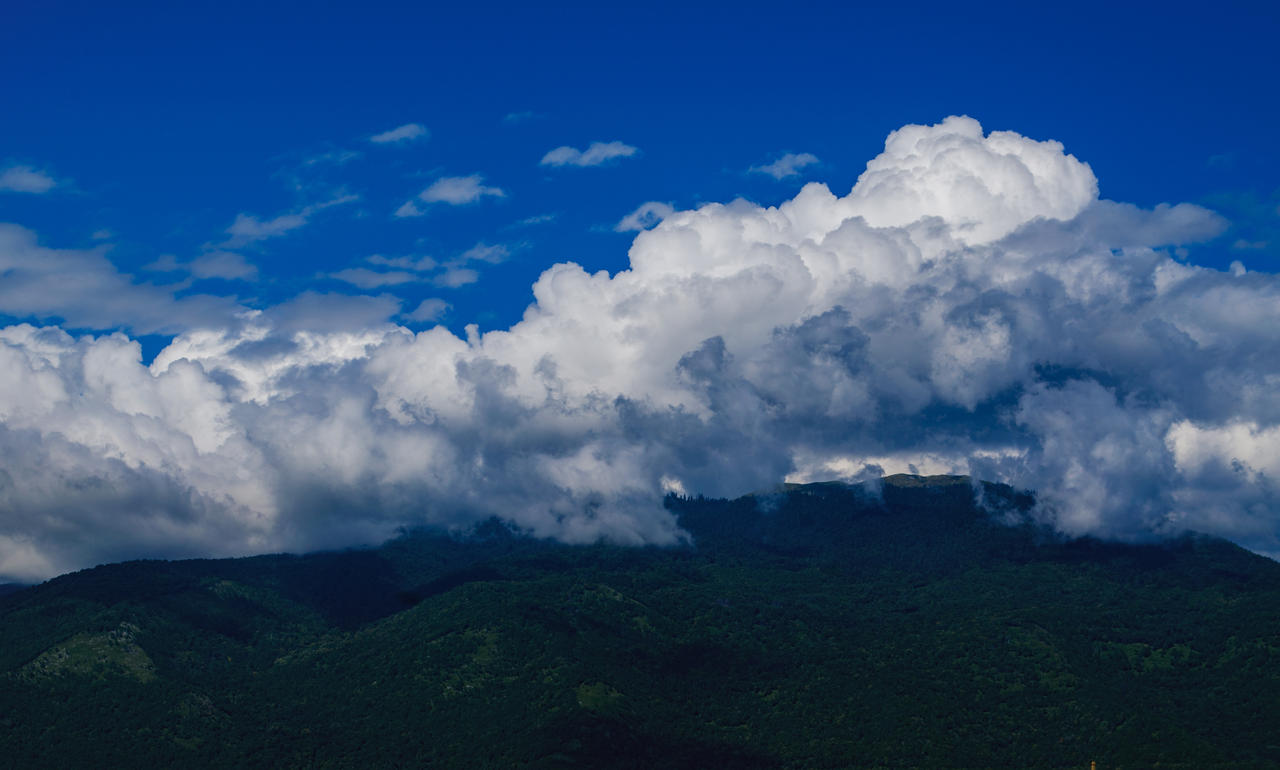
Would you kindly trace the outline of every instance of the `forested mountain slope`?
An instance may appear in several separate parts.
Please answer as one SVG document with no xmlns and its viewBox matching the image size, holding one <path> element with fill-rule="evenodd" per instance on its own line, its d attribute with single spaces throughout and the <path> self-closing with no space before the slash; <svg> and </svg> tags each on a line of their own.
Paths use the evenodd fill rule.
<svg viewBox="0 0 1280 770">
<path fill-rule="evenodd" d="M 573 547 L 523 538 L 494 523 L 464 538 L 413 532 L 375 549 L 303 556 L 116 564 L 71 574 L 0 598 L 0 764 L 16 767 L 138 766 L 351 767 L 1088 767 L 1275 767 L 1280 752 L 1280 565 L 1219 540 L 1191 536 L 1148 546 L 1062 540 L 1024 520 L 1030 499 L 1002 486 L 980 485 L 982 508 L 966 478 L 897 476 L 884 480 L 881 494 L 837 484 L 796 486 L 730 501 L 668 498 L 694 542 L 682 548 Z"/>
</svg>

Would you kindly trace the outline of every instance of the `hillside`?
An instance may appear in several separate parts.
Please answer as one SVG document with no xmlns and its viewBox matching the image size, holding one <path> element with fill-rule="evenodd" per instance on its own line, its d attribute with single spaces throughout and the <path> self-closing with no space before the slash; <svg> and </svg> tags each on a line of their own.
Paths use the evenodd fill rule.
<svg viewBox="0 0 1280 770">
<path fill-rule="evenodd" d="M 1280 565 L 1222 541 L 1194 536 L 1149 546 L 1062 540 L 1024 520 L 1029 497 L 984 484 L 981 510 L 966 478 L 897 476 L 885 479 L 881 495 L 837 484 L 794 486 L 733 500 L 667 499 L 695 541 L 683 548 L 574 547 L 521 538 L 494 522 L 466 538 L 412 532 L 377 549 L 301 556 L 116 564 L 75 573 L 0 598 L 0 764 L 14 767 L 215 766 L 272 767 L 1088 767 L 1275 767 L 1280 760 L 1280 742 L 1270 737 L 1280 717 Z"/>
</svg>

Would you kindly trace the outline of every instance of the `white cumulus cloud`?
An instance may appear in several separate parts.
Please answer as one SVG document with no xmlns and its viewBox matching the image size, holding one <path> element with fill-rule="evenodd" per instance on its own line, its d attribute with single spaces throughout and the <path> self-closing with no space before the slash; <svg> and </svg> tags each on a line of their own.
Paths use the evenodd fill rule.
<svg viewBox="0 0 1280 770">
<path fill-rule="evenodd" d="M 738 201 L 673 212 L 634 238 L 628 268 L 615 274 L 558 263 L 539 276 L 523 320 L 507 329 L 407 329 L 387 321 L 401 311 L 395 298 L 309 295 L 229 324 L 187 329 L 145 367 L 137 343 L 120 334 L 73 336 L 58 328 L 17 325 L 0 333 L 0 573 L 27 578 L 125 556 L 260 552 L 373 542 L 406 525 L 464 526 L 496 515 L 534 533 L 571 542 L 672 543 L 684 537 L 660 501 L 665 490 L 733 496 L 783 480 L 911 470 L 964 472 L 1037 490 L 1039 519 L 1068 533 L 1144 540 L 1190 529 L 1226 536 L 1259 551 L 1280 554 L 1280 492 L 1275 483 L 1280 401 L 1280 276 L 1256 271 L 1224 273 L 1172 258 L 1169 249 L 1217 237 L 1226 223 L 1208 210 L 1187 203 L 1144 208 L 1100 199 L 1092 170 L 1058 145 L 952 117 L 937 125 L 902 127 L 843 195 L 815 182 L 776 207 Z M 474 279 L 475 255 L 425 274 L 442 286 Z M 448 308 L 428 299 L 404 319 L 433 322 Z"/>
</svg>

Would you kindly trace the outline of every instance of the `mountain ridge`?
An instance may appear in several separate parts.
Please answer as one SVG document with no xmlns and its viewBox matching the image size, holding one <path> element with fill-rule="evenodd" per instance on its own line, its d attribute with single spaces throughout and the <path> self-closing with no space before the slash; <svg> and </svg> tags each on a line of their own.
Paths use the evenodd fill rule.
<svg viewBox="0 0 1280 770">
<path fill-rule="evenodd" d="M 1220 540 L 1192 536 L 1160 544 L 1130 545 L 1052 537 L 1026 519 L 1012 526 L 978 506 L 968 478 L 889 477 L 877 489 L 823 482 L 725 501 L 669 496 L 666 502 L 695 540 L 676 548 L 565 545 L 524 538 L 494 523 L 469 538 L 414 531 L 372 550 L 237 559 L 129 562 L 72 573 L 0 599 L 0 748 L 13 766 L 105 766 L 127 761 L 196 766 L 277 766 L 782 767 L 1079 767 L 1096 758 L 1102 767 L 1269 767 L 1280 757 L 1263 736 L 1280 715 L 1280 565 Z M 1030 506 L 1030 496 L 999 485 L 981 485 L 984 501 L 1017 512 Z"/>
</svg>

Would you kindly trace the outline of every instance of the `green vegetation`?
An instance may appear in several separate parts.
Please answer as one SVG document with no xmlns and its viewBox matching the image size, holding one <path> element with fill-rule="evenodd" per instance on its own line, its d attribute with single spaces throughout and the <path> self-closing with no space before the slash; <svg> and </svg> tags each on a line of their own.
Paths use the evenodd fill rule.
<svg viewBox="0 0 1280 770">
<path fill-rule="evenodd" d="M 566 546 L 521 538 L 493 523 L 465 539 L 415 532 L 370 551 L 212 561 L 133 562 L 74 573 L 0 599 L 0 765 L 19 767 L 211 766 L 264 767 L 1089 767 L 1276 767 L 1280 742 L 1269 737 L 1280 722 L 1280 565 L 1219 540 L 1193 537 L 1148 546 L 1062 540 L 1019 519 L 1030 499 L 988 484 L 983 497 L 1000 515 L 979 511 L 965 479 L 891 477 L 880 500 L 839 484 L 807 485 L 735 500 L 668 499 L 697 545 L 673 549 Z"/>
</svg>

